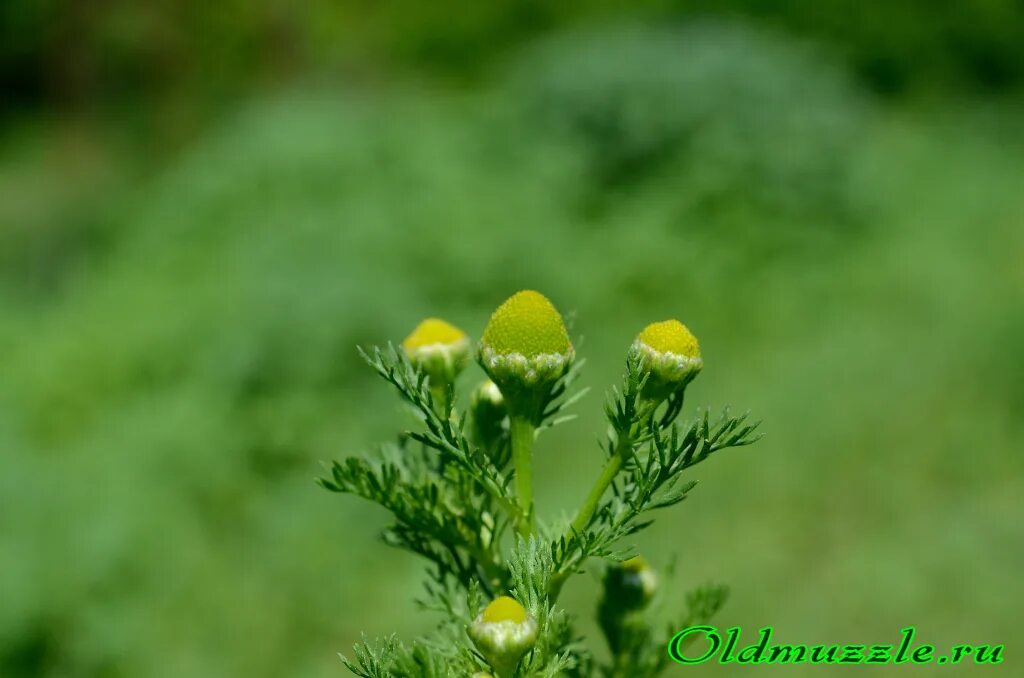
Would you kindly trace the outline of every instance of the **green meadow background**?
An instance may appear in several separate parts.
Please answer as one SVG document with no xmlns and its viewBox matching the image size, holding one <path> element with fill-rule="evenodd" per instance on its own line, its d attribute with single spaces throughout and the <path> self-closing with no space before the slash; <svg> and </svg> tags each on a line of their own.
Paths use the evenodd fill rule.
<svg viewBox="0 0 1024 678">
<path fill-rule="evenodd" d="M 376 540 L 388 517 L 378 508 L 315 487 L 322 462 L 366 449 L 407 423 L 391 392 L 362 365 L 354 348 L 400 340 L 424 315 L 442 315 L 478 338 L 492 308 L 521 287 L 539 289 L 574 320 L 590 393 L 576 408 L 580 418 L 542 437 L 536 459 L 540 514 L 556 519 L 580 503 L 600 465 L 603 392 L 620 377 L 626 347 L 644 323 L 677 316 L 699 336 L 706 362 L 687 405 L 752 410 L 767 437 L 694 469 L 699 488 L 636 542 L 663 575 L 663 617 L 677 616 L 685 590 L 710 580 L 730 583 L 734 595 L 717 620 L 723 626 L 774 626 L 778 642 L 897 643 L 901 627 L 916 625 L 921 642 L 1006 644 L 1001 667 L 945 669 L 957 675 L 1021 675 L 1024 536 L 1024 9 L 1019 2 L 673 2 L 466 3 L 252 2 L 6 1 L 0 11 L 0 675 L 6 678 L 321 677 L 346 675 L 336 655 L 366 635 L 425 633 L 435 621 L 417 609 L 422 563 Z M 832 668 L 672 667 L 665 675 L 831 675 Z M 598 577 L 591 573 L 568 586 L 564 600 L 592 634 Z M 931 675 L 935 667 L 844 667 L 852 675 Z M 482 376 L 475 366 L 463 377 L 465 390 Z"/>
</svg>

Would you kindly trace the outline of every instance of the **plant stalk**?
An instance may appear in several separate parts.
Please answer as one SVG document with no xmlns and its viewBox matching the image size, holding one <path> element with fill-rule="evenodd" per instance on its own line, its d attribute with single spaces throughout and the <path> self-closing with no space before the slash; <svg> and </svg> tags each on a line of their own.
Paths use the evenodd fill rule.
<svg viewBox="0 0 1024 678">
<path fill-rule="evenodd" d="M 451 405 L 450 398 L 450 384 L 444 383 L 436 385 L 430 383 L 429 388 L 433 399 L 434 409 L 435 413 L 442 419 L 447 419 Z"/>
<path fill-rule="evenodd" d="M 642 401 L 642 406 L 636 423 L 627 431 L 619 433 L 613 454 L 606 462 L 601 473 L 584 502 L 571 525 L 571 531 L 582 532 L 588 525 L 596 510 L 601 498 L 620 470 L 633 444 L 634 439 L 649 424 L 660 401 Z"/>
<path fill-rule="evenodd" d="M 596 510 L 600 500 L 611 483 L 622 467 L 624 456 L 631 443 L 631 436 L 622 435 L 618 440 L 613 454 L 606 462 L 602 471 L 577 514 L 571 525 L 571 532 L 582 532 L 588 525 Z"/>
<path fill-rule="evenodd" d="M 593 516 L 603 495 L 621 469 L 627 452 L 632 446 L 633 433 L 620 434 L 612 455 L 606 462 L 600 475 L 593 486 L 571 525 L 569 533 L 579 533 L 585 530 Z M 552 579 L 549 589 L 549 594 L 553 601 L 557 599 L 570 571 L 564 571 L 556 574 Z"/>
<path fill-rule="evenodd" d="M 535 435 L 535 426 L 528 418 L 513 415 L 510 419 L 510 433 L 513 462 L 515 471 L 517 496 L 519 504 L 521 510 L 516 522 L 517 531 L 525 539 L 533 532 L 534 523 L 533 490 L 532 475 L 532 454 Z"/>
</svg>

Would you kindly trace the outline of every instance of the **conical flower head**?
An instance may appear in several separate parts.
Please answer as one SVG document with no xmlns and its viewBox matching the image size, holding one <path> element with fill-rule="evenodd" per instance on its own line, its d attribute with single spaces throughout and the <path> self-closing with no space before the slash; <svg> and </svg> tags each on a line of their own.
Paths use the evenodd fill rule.
<svg viewBox="0 0 1024 678">
<path fill-rule="evenodd" d="M 651 350 L 667 354 L 673 354 L 690 359 L 700 359 L 700 351 L 697 339 L 684 324 L 677 320 L 671 319 L 649 324 L 638 335 L 637 340 L 646 346 Z"/>
<path fill-rule="evenodd" d="M 434 384 L 438 386 L 452 382 L 468 361 L 470 350 L 469 338 L 462 330 L 441 319 L 431 317 L 423 320 L 402 342 L 402 348 L 412 363 L 425 371 Z"/>
<path fill-rule="evenodd" d="M 656 400 L 661 400 L 686 386 L 702 370 L 703 364 L 697 339 L 684 324 L 677 320 L 672 319 L 649 324 L 642 330 L 633 343 L 631 351 L 643 359 L 644 368 L 648 373 L 648 380 L 644 390 L 645 397 Z"/>
<path fill-rule="evenodd" d="M 536 291 L 526 290 L 515 294 L 498 307 L 492 315 L 481 339 L 478 356 L 481 365 L 509 401 L 514 400 L 518 393 L 526 391 L 543 391 L 550 388 L 568 369 L 574 357 L 574 351 L 561 315 L 545 296 Z"/>
<path fill-rule="evenodd" d="M 499 675 L 510 675 L 522 657 L 535 643 L 538 629 L 536 621 L 519 602 L 508 596 L 500 596 L 491 602 L 474 620 L 467 631 L 482 655 Z"/>
</svg>

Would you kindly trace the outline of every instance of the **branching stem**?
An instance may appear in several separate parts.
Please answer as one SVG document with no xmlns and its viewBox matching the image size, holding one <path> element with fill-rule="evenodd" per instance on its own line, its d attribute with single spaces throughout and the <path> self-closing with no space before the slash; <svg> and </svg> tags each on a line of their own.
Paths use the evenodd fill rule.
<svg viewBox="0 0 1024 678">
<path fill-rule="evenodd" d="M 620 470 L 624 461 L 624 458 L 632 444 L 630 435 L 620 435 L 613 454 L 606 462 L 599 477 L 593 486 L 571 525 L 572 532 L 582 532 L 589 524 L 603 495 Z"/>
<path fill-rule="evenodd" d="M 619 432 L 614 450 L 571 525 L 571 532 L 581 532 L 586 529 L 596 510 L 603 495 L 621 469 L 626 457 L 631 454 L 634 443 L 637 437 L 650 423 L 652 417 L 659 403 L 655 401 L 643 400 L 639 404 L 639 408 L 634 423 L 626 430 Z"/>
</svg>

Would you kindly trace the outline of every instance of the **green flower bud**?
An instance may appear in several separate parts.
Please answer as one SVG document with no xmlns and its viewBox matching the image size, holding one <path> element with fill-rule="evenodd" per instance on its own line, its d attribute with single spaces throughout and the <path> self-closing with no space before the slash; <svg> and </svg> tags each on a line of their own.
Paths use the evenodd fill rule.
<svg viewBox="0 0 1024 678">
<path fill-rule="evenodd" d="M 469 627 L 468 633 L 479 651 L 497 673 L 504 676 L 512 674 L 523 655 L 533 647 L 537 637 L 538 628 L 536 622 L 519 602 L 508 596 L 500 596 L 491 602 L 475 619 Z"/>
<path fill-rule="evenodd" d="M 631 353 L 642 357 L 645 370 L 649 374 L 642 395 L 649 400 L 660 401 L 685 388 L 687 384 L 695 378 L 703 366 L 699 345 L 696 338 L 687 327 L 677 320 L 668 320 L 649 324 L 641 332 L 634 341 L 630 349 Z"/>
<path fill-rule="evenodd" d="M 402 341 L 402 348 L 413 364 L 425 371 L 434 387 L 442 387 L 454 381 L 456 377 L 468 363 L 470 348 L 469 338 L 464 332 L 443 320 L 436 318 L 426 318 Z"/>
<path fill-rule="evenodd" d="M 604 580 L 604 591 L 605 599 L 621 610 L 625 611 L 641 609 L 649 604 L 657 589 L 657 576 L 642 557 L 638 556 L 612 566 L 607 569 Z"/>
<path fill-rule="evenodd" d="M 470 408 L 473 434 L 476 441 L 482 446 L 489 449 L 500 439 L 504 431 L 504 421 L 507 415 L 507 407 L 501 392 L 495 383 L 488 379 L 479 383 L 472 393 L 470 401 Z"/>
<path fill-rule="evenodd" d="M 643 612 L 655 594 L 657 586 L 657 578 L 644 559 L 637 557 L 609 566 L 606 571 L 603 583 L 603 595 L 598 607 L 598 620 L 610 648 L 617 654 L 627 648 L 636 646 L 637 641 L 643 639 L 649 628 L 643 617 Z"/>
<path fill-rule="evenodd" d="M 478 384 L 472 395 L 472 400 L 475 406 L 488 408 L 496 410 L 503 410 L 505 406 L 504 399 L 500 391 L 495 383 L 489 379 L 485 379 Z"/>
<path fill-rule="evenodd" d="M 539 415 L 538 410 L 554 385 L 568 370 L 574 358 L 574 351 L 561 316 L 548 299 L 537 291 L 527 290 L 517 293 L 508 299 L 493 313 L 481 339 L 478 354 L 480 364 L 504 395 L 510 409 L 532 418 Z"/>
</svg>

